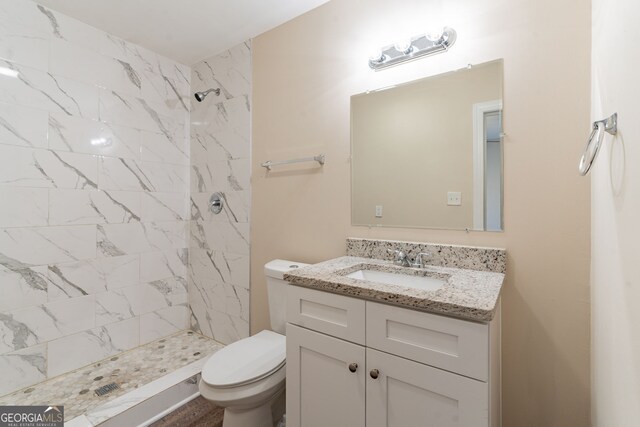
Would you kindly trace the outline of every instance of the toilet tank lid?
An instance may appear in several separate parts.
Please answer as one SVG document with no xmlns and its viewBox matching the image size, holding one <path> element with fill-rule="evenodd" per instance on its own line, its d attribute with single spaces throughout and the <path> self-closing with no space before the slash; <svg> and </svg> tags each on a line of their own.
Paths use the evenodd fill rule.
<svg viewBox="0 0 640 427">
<path fill-rule="evenodd" d="M 284 273 L 290 270 L 303 267 L 309 265 L 309 264 L 286 260 L 277 259 L 269 262 L 265 264 L 264 268 L 265 274 L 268 277 L 274 278 L 282 280 Z"/>
</svg>

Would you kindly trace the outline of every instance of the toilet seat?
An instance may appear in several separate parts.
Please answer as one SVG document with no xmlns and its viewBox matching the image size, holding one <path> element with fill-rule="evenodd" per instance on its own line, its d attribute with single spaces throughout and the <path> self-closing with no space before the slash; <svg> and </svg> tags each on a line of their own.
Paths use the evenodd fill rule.
<svg viewBox="0 0 640 427">
<path fill-rule="evenodd" d="M 225 347 L 212 355 L 205 364 L 202 371 L 202 381 L 212 388 L 218 389 L 239 387 L 259 381 L 271 375 L 282 368 L 286 362 L 286 337 L 271 331 L 265 330 L 251 337 L 240 340 Z"/>
</svg>

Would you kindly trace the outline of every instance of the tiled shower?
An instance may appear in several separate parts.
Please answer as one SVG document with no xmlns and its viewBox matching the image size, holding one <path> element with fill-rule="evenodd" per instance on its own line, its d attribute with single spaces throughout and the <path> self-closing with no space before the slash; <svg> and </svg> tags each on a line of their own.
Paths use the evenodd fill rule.
<svg viewBox="0 0 640 427">
<path fill-rule="evenodd" d="M 0 9 L 0 285 L 0 395 L 20 389 L 190 327 L 225 344 L 249 335 L 249 257 L 250 45 L 246 43 L 196 65 L 192 69 L 27 0 L 1 0 Z M 213 191 L 224 191 L 227 209 L 215 218 L 208 211 L 207 200 Z M 221 94 L 195 106 L 191 93 L 211 84 L 221 88 Z"/>
<path fill-rule="evenodd" d="M 191 328 L 226 345 L 249 336 L 249 221 L 251 197 L 250 186 L 250 155 L 251 47 L 248 41 L 218 55 L 195 64 L 192 69 L 191 82 L 193 92 L 216 88 L 221 88 L 219 97 L 211 94 L 201 103 L 191 98 L 191 204 L 189 286 L 189 301 L 191 309 Z M 207 207 L 211 194 L 218 191 L 224 192 L 224 209 L 219 215 L 213 215 Z"/>
</svg>

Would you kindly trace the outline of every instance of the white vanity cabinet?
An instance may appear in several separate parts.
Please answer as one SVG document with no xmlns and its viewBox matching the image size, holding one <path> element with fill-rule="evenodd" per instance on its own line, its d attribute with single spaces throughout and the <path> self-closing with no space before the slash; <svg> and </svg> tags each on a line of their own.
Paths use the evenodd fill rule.
<svg viewBox="0 0 640 427">
<path fill-rule="evenodd" d="M 287 292 L 287 427 L 314 427 L 318 426 L 371 427 L 500 427 L 499 311 L 491 323 L 476 323 L 290 285 Z"/>
<path fill-rule="evenodd" d="M 365 375 L 366 355 L 365 347 L 296 326 L 287 324 L 287 426 L 323 427 L 330 426 L 344 426 L 365 427 L 366 379 Z"/>
</svg>

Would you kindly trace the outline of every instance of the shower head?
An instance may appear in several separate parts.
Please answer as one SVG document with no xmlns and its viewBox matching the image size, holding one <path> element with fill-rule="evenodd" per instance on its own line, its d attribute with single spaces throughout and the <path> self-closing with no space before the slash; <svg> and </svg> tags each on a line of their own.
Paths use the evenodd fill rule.
<svg viewBox="0 0 640 427">
<path fill-rule="evenodd" d="M 209 93 L 214 92 L 216 96 L 220 96 L 220 90 L 219 88 L 213 89 L 214 88 L 201 92 L 197 92 L 193 95 L 198 102 L 202 102 Z"/>
</svg>

